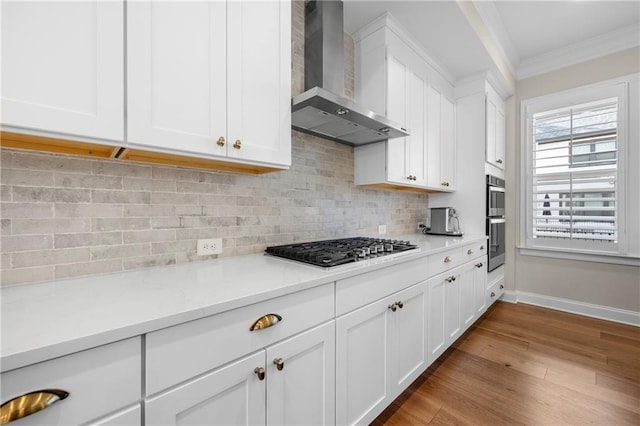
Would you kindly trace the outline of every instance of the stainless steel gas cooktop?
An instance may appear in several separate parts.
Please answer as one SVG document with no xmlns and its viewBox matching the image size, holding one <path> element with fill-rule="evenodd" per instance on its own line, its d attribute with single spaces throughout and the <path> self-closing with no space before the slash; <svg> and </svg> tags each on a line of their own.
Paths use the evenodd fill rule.
<svg viewBox="0 0 640 426">
<path fill-rule="evenodd" d="M 348 238 L 301 243 L 267 247 L 265 253 L 271 255 L 302 262 L 322 267 L 331 267 L 364 260 L 372 259 L 417 249 L 417 246 L 407 241 L 361 237 Z"/>
</svg>

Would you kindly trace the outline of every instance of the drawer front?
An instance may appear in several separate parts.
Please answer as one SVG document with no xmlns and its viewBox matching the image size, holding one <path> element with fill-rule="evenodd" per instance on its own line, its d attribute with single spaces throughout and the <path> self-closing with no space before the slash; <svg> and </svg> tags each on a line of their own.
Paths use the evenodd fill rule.
<svg viewBox="0 0 640 426">
<path fill-rule="evenodd" d="M 504 277 L 502 277 L 494 281 L 488 285 L 486 294 L 487 306 L 489 306 L 500 298 L 504 293 Z"/>
<path fill-rule="evenodd" d="M 336 315 L 340 316 L 355 309 L 399 291 L 428 278 L 429 274 L 428 264 L 426 258 L 420 258 L 386 268 L 362 274 L 342 280 L 336 281 Z"/>
<path fill-rule="evenodd" d="M 69 393 L 68 397 L 52 404 L 45 409 L 14 422 L 15 426 L 32 425 L 61 425 L 82 424 L 140 401 L 142 377 L 141 343 L 140 338 L 136 337 L 107 345 L 6 372 L 0 375 L 2 403 L 26 393 L 47 389 L 60 389 Z"/>
<path fill-rule="evenodd" d="M 439 253 L 433 254 L 428 257 L 429 271 L 431 276 L 437 275 L 445 271 L 458 266 L 467 261 L 468 257 L 465 250 L 463 253 L 463 247 L 458 247 L 456 248 L 447 250 Z"/>
<path fill-rule="evenodd" d="M 146 383 L 147 395 L 152 395 L 168 387 L 184 381 L 226 363 L 330 319 L 334 318 L 334 284 L 331 283 L 251 305 L 150 333 L 146 337 Z M 250 331 L 252 324 L 261 317 L 268 314 L 277 314 L 283 319 L 269 328 Z"/>
<path fill-rule="evenodd" d="M 487 253 L 487 240 L 482 240 L 484 241 L 468 244 L 463 247 L 463 254 L 465 258 L 464 262 L 473 260 L 482 257 L 486 257 Z"/>
</svg>

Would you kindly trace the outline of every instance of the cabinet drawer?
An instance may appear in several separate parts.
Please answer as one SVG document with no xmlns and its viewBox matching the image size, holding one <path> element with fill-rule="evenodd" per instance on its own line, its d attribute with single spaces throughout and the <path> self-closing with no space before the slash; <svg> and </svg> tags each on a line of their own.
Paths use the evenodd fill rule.
<svg viewBox="0 0 640 426">
<path fill-rule="evenodd" d="M 334 317 L 334 285 L 331 283 L 258 303 L 150 333 L 146 337 L 146 385 L 147 395 L 152 395 L 168 387 L 210 370 L 253 351 L 262 348 Z M 249 331 L 252 324 L 261 317 L 268 314 L 278 314 L 283 320 L 268 328 Z"/>
<path fill-rule="evenodd" d="M 463 247 L 464 262 L 472 260 L 478 258 L 487 256 L 487 240 L 482 241 L 468 244 Z"/>
<path fill-rule="evenodd" d="M 428 259 L 429 270 L 430 276 L 433 276 L 460 265 L 467 261 L 468 256 L 461 246 L 456 248 L 437 253 L 429 256 Z"/>
<path fill-rule="evenodd" d="M 51 405 L 45 409 L 16 421 L 14 425 L 61 425 L 82 424 L 140 401 L 142 379 L 141 366 L 141 339 L 137 337 L 9 371 L 1 375 L 1 387 L 2 403 L 26 393 L 48 389 L 59 389 L 68 392 L 69 396 Z"/>
<path fill-rule="evenodd" d="M 489 306 L 496 301 L 503 295 L 504 291 L 504 277 L 501 277 L 488 285 L 486 293 L 487 306 Z"/>
<path fill-rule="evenodd" d="M 428 278 L 429 272 L 426 259 L 420 258 L 379 270 L 366 273 L 342 280 L 336 281 L 336 315 L 339 316 L 379 299 L 406 288 Z"/>
</svg>

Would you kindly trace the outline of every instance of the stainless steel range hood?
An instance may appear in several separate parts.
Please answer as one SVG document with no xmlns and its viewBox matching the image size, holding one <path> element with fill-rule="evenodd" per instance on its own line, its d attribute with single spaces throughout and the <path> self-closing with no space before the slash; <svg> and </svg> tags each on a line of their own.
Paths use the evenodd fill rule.
<svg viewBox="0 0 640 426">
<path fill-rule="evenodd" d="M 342 1 L 305 0 L 305 92 L 292 98 L 292 128 L 349 145 L 361 145 L 406 136 L 409 132 L 398 124 L 363 107 L 344 97 L 344 71 L 343 6 Z"/>
</svg>

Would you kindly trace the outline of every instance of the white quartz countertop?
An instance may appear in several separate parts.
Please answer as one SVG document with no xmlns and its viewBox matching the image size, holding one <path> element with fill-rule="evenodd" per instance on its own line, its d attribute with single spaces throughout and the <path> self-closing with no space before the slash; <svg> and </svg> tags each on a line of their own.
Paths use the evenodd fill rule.
<svg viewBox="0 0 640 426">
<path fill-rule="evenodd" d="M 1 322 L 0 371 L 6 371 L 174 325 L 352 276 L 404 262 L 458 246 L 486 239 L 483 235 L 456 237 L 450 237 L 413 234 L 392 237 L 396 239 L 408 240 L 419 246 L 419 250 L 327 269 L 320 268 L 261 254 L 241 256 L 103 275 L 0 288 Z"/>
</svg>

